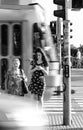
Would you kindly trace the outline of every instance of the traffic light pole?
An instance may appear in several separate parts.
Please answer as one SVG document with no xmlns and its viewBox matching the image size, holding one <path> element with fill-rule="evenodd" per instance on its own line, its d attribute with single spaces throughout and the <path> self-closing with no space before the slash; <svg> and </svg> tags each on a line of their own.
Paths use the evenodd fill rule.
<svg viewBox="0 0 83 130">
<path fill-rule="evenodd" d="M 64 48 L 66 51 L 66 55 L 64 57 L 64 61 L 63 70 L 63 83 L 66 87 L 66 90 L 63 94 L 63 124 L 66 125 L 71 125 L 71 72 L 70 57 L 70 50 L 69 35 L 69 27 L 70 21 L 68 19 L 68 0 L 65 0 L 65 20 L 63 22 L 63 36 L 64 44 Z M 65 58 L 65 57 L 67 57 L 69 58 Z"/>
<path fill-rule="evenodd" d="M 60 64 L 59 71 L 61 74 L 60 70 L 61 72 L 61 18 L 58 17 L 57 20 L 56 32 L 57 36 L 57 41 L 59 48 L 59 60 Z M 61 6 L 57 6 L 58 11 L 60 8 L 61 10 Z"/>
<path fill-rule="evenodd" d="M 69 28 L 70 22 L 68 18 L 68 15 L 69 3 L 71 3 L 71 0 L 53 0 L 54 4 L 56 4 L 62 6 L 62 9 L 58 10 L 54 10 L 54 16 L 58 17 L 63 18 L 63 38 L 64 46 L 64 50 L 63 54 L 66 56 L 63 56 L 63 61 L 64 59 L 63 64 L 64 62 L 63 67 L 63 80 L 64 88 L 66 88 L 63 94 L 63 124 L 66 125 L 71 125 L 71 72 L 70 57 L 70 49 L 69 34 Z M 64 57 L 68 57 L 67 59 Z M 65 52 L 67 53 L 64 53 Z"/>
<path fill-rule="evenodd" d="M 58 45 L 57 43 L 59 50 L 58 56 L 59 62 L 59 73 L 61 76 L 61 61 L 62 63 L 61 58 L 61 18 L 58 17 L 57 20 L 56 24 L 57 22 L 56 26 L 57 24 L 56 29 L 57 41 Z M 58 90 L 57 94 L 60 95 L 60 92 L 61 86 L 57 86 L 57 92 Z M 57 8 L 58 10 L 61 9 L 61 6 L 57 5 Z"/>
</svg>

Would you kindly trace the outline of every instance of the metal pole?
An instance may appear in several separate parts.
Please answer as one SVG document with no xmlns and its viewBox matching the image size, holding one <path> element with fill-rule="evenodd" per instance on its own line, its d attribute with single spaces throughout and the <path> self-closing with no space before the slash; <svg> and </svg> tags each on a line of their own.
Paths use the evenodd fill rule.
<svg viewBox="0 0 83 130">
<path fill-rule="evenodd" d="M 59 51 L 59 61 L 61 65 L 61 18 L 58 17 L 57 20 L 57 27 L 56 25 L 57 29 L 56 27 L 57 40 Z M 62 7 L 61 6 L 57 6 L 57 8 L 59 11 Z M 60 73 L 60 69 L 59 67 L 59 71 Z"/>
<path fill-rule="evenodd" d="M 68 2 L 70 1 L 66 0 L 65 1 L 65 20 L 63 22 L 63 32 L 64 44 L 64 48 L 66 51 L 66 55 L 64 57 L 63 73 L 63 82 L 66 87 L 66 90 L 63 94 L 63 124 L 66 125 L 71 125 L 71 72 L 70 57 L 70 50 L 69 35 L 69 27 L 70 21 L 68 19 Z M 67 59 L 65 58 L 68 57 Z"/>
<path fill-rule="evenodd" d="M 59 73 L 61 76 L 61 66 L 62 62 L 61 55 L 61 18 L 58 17 L 57 20 L 56 32 L 57 36 L 57 41 L 58 45 L 57 43 L 58 47 L 58 49 L 59 53 L 58 51 L 59 64 Z M 57 86 L 57 92 L 58 90 L 57 94 L 60 95 L 61 83 L 60 86 Z M 63 8 L 62 7 L 57 5 L 57 9 L 59 10 Z"/>
</svg>

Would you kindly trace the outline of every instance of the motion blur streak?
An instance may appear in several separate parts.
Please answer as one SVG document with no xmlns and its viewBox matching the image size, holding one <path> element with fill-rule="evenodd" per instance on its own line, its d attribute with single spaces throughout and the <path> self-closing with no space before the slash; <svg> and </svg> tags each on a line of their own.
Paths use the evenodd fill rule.
<svg viewBox="0 0 83 130">
<path fill-rule="evenodd" d="M 46 124 L 47 123 L 46 116 L 44 112 L 39 110 L 34 110 L 36 109 L 32 108 L 27 109 L 29 108 L 23 108 L 25 109 L 21 109 L 14 111 L 11 112 L 13 113 L 6 114 L 8 118 L 8 119 L 12 119 L 12 117 L 14 121 L 16 121 L 18 126 L 42 126 Z"/>
<path fill-rule="evenodd" d="M 33 101 L 28 97 L 23 98 L 16 96 L 9 95 L 5 94 L 1 94 L 0 97 L 0 130 L 44 130 L 44 125 L 45 127 L 48 123 L 48 121 L 46 113 L 42 110 L 36 107 L 35 102 L 36 101 Z"/>
</svg>

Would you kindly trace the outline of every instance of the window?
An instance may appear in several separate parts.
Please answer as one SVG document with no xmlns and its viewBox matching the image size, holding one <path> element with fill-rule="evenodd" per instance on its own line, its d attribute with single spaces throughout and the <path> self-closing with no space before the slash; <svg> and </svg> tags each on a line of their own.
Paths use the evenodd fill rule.
<svg viewBox="0 0 83 130">
<path fill-rule="evenodd" d="M 15 24 L 13 27 L 13 52 L 14 56 L 20 56 L 22 53 L 22 34 L 21 25 Z"/>
<path fill-rule="evenodd" d="M 8 26 L 6 24 L 2 24 L 4 25 L 1 25 L 1 55 L 3 56 L 7 56 L 8 54 Z"/>
<path fill-rule="evenodd" d="M 5 59 L 1 59 L 1 86 L 3 90 L 5 88 L 4 84 L 5 86 L 5 79 L 6 73 L 8 69 L 8 60 L 4 58 Z"/>
</svg>

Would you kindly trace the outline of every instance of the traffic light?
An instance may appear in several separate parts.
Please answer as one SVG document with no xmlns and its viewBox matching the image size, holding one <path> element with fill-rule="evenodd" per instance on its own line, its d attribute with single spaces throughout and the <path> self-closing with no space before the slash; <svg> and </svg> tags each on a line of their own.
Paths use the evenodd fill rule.
<svg viewBox="0 0 83 130">
<path fill-rule="evenodd" d="M 72 28 L 71 30 L 72 23 L 70 21 L 70 31 L 69 29 L 70 33 L 70 38 L 74 37 L 72 36 L 71 33 L 73 30 Z"/>
<path fill-rule="evenodd" d="M 65 18 L 65 0 L 53 0 L 53 3 L 58 5 L 62 6 L 62 9 L 60 10 L 54 10 L 54 16 L 63 18 L 64 20 Z"/>
<path fill-rule="evenodd" d="M 65 65 L 64 68 L 64 76 L 67 78 L 69 78 L 69 65 Z"/>
<path fill-rule="evenodd" d="M 56 21 L 51 21 L 50 24 L 51 33 L 54 34 L 56 34 Z"/>
<path fill-rule="evenodd" d="M 83 0 L 72 0 L 72 8 L 75 9 L 79 9 L 83 8 Z"/>
<path fill-rule="evenodd" d="M 53 42 L 54 44 L 57 43 L 57 39 L 56 32 L 56 21 L 51 21 L 50 24 L 50 28 L 53 39 Z"/>
</svg>

